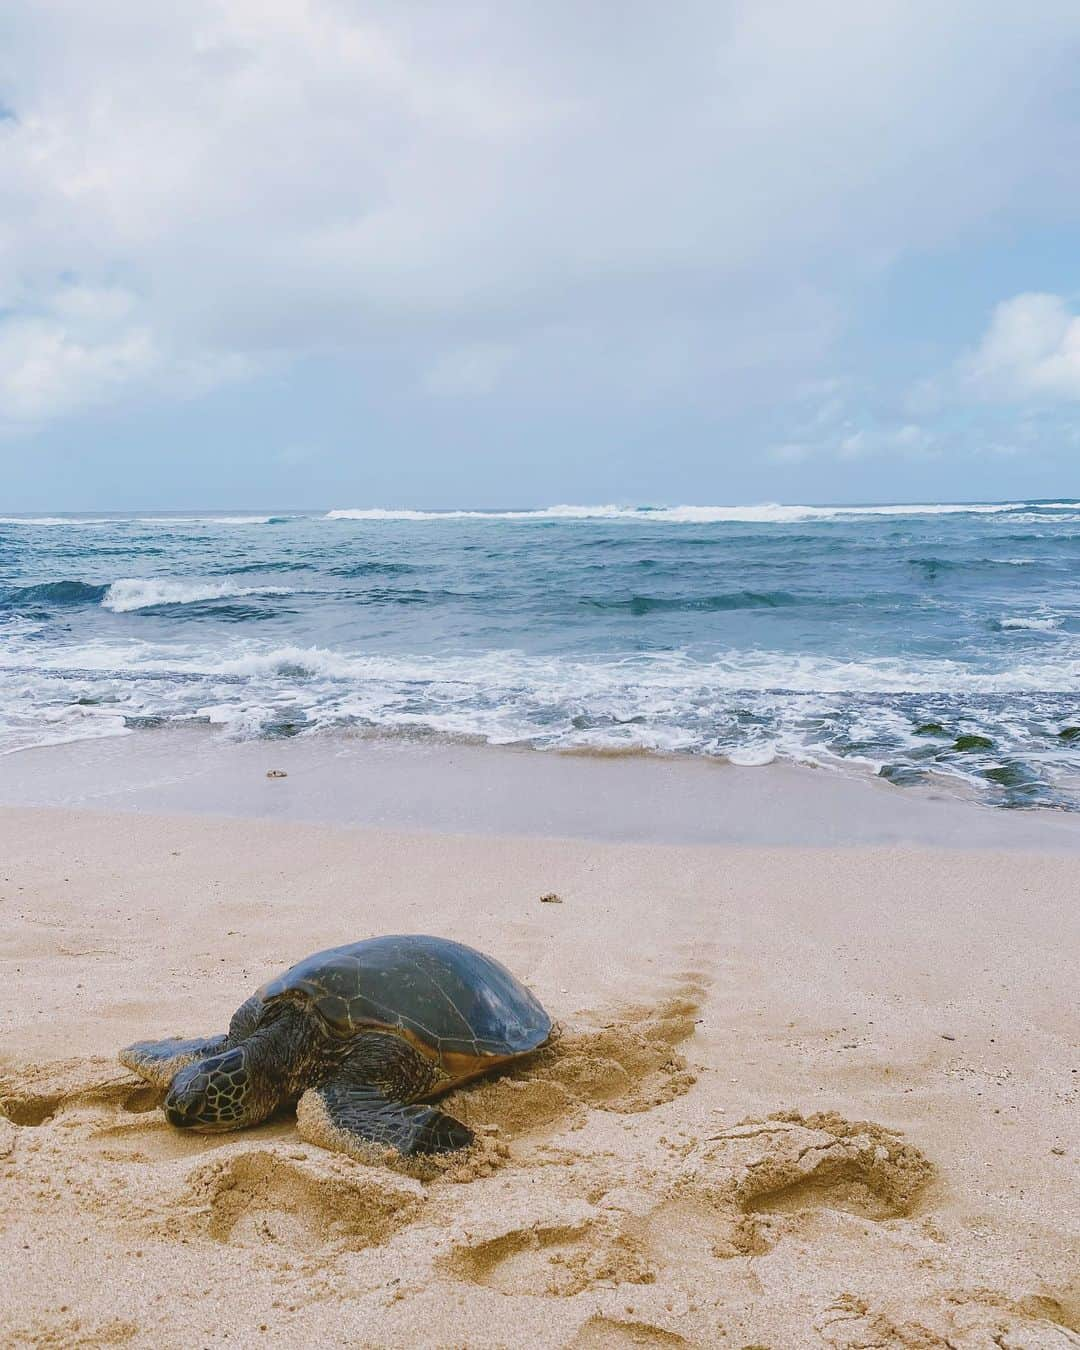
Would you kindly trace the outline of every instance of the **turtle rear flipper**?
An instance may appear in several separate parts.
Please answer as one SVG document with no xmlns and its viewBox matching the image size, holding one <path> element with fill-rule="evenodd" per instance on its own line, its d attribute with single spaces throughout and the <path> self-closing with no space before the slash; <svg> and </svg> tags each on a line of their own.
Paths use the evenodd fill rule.
<svg viewBox="0 0 1080 1350">
<path fill-rule="evenodd" d="M 335 1080 L 303 1093 L 297 1108 L 298 1132 L 308 1141 L 329 1149 L 350 1153 L 367 1144 L 393 1147 L 404 1155 L 450 1152 L 470 1146 L 474 1136 L 466 1126 L 432 1106 L 405 1104 L 391 1100 L 372 1087 L 343 1080 Z"/>
<path fill-rule="evenodd" d="M 163 1089 L 168 1089 L 175 1075 L 187 1065 L 220 1052 L 226 1047 L 227 1037 L 220 1035 L 212 1037 L 137 1042 L 121 1050 L 118 1056 L 120 1063 L 151 1083 Z"/>
</svg>

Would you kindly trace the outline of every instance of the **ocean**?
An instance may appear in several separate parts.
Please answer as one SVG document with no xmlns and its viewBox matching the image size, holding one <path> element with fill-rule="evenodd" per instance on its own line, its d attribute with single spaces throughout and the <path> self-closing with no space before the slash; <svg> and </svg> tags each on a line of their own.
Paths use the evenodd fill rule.
<svg viewBox="0 0 1080 1350">
<path fill-rule="evenodd" d="M 899 788 L 936 785 L 1003 807 L 1080 808 L 1080 501 L 908 506 L 582 507 L 495 511 L 341 510 L 322 512 L 53 515 L 0 517 L 0 755 L 35 746 L 194 724 L 226 738 L 287 737 L 318 733 L 406 735 L 601 753 L 632 751 L 717 757 L 748 769 L 781 759 L 885 778 Z"/>
</svg>

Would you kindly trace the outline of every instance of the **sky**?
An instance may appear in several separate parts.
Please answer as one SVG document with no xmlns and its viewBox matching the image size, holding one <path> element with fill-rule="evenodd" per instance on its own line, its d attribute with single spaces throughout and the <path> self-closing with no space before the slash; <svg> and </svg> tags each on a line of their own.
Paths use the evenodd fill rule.
<svg viewBox="0 0 1080 1350">
<path fill-rule="evenodd" d="M 1080 6 L 1073 0 L 706 0 L 540 0 L 442 5 L 401 0 L 188 0 L 182 7 L 123 0 L 6 0 L 0 29 L 0 511 L 215 507 L 516 506 L 574 503 L 965 501 L 1080 495 Z"/>
</svg>

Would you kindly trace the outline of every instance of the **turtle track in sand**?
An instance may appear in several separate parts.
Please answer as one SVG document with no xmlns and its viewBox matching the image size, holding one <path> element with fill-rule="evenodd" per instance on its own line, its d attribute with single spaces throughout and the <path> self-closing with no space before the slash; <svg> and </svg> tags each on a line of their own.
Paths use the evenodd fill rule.
<svg viewBox="0 0 1080 1350">
<path fill-rule="evenodd" d="M 85 1059 L 70 1059 L 0 1071 L 0 1115 L 20 1126 L 40 1126 L 59 1113 L 80 1107 L 115 1106 L 126 1112 L 137 1114 L 152 1110 L 161 1103 L 164 1094 L 157 1088 L 134 1076 L 110 1059 L 96 1057 Z"/>
<path fill-rule="evenodd" d="M 630 1115 L 649 1111 L 687 1093 L 697 1081 L 679 1047 L 692 1036 L 706 990 L 698 981 L 658 1005 L 631 1008 L 593 1028 L 559 1030 L 548 1045 L 497 1078 L 481 1080 L 446 1096 L 443 1108 L 473 1127 L 494 1124 L 502 1136 L 512 1137 L 583 1121 L 589 1109 Z"/>
</svg>

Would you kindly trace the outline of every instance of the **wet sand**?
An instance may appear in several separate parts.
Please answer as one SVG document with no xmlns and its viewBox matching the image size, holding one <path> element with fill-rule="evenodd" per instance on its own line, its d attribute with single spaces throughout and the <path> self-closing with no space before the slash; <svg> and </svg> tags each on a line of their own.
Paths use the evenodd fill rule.
<svg viewBox="0 0 1080 1350">
<path fill-rule="evenodd" d="M 0 758 L 0 805 L 229 816 L 398 829 L 666 843 L 806 846 L 900 844 L 1080 852 L 1080 813 L 995 809 L 975 803 L 960 780 L 940 778 L 933 787 L 899 787 L 848 766 L 843 772 L 781 762 L 748 769 L 706 757 L 561 753 L 401 737 L 307 736 L 275 741 L 237 741 L 194 725 L 38 748 Z M 267 769 L 281 770 L 284 778 L 267 778 Z"/>
<path fill-rule="evenodd" d="M 1080 1012 L 1075 995 L 1080 929 L 1077 858 L 1063 851 L 945 849 L 914 844 L 824 848 L 670 844 L 432 833 L 178 815 L 7 808 L 0 811 L 0 1270 L 0 1341 L 6 1345 L 479 1347 L 764 1346 L 941 1346 L 1030 1350 L 1080 1345 Z M 183 1136 L 164 1124 L 154 1092 L 114 1063 L 115 1049 L 135 1038 L 218 1031 L 248 992 L 275 970 L 320 947 L 385 931 L 428 931 L 483 946 L 527 981 L 562 1025 L 560 1041 L 514 1074 L 457 1092 L 446 1106 L 479 1130 L 482 1147 L 427 1177 L 327 1153 L 300 1140 L 288 1115 L 241 1135 Z"/>
</svg>

